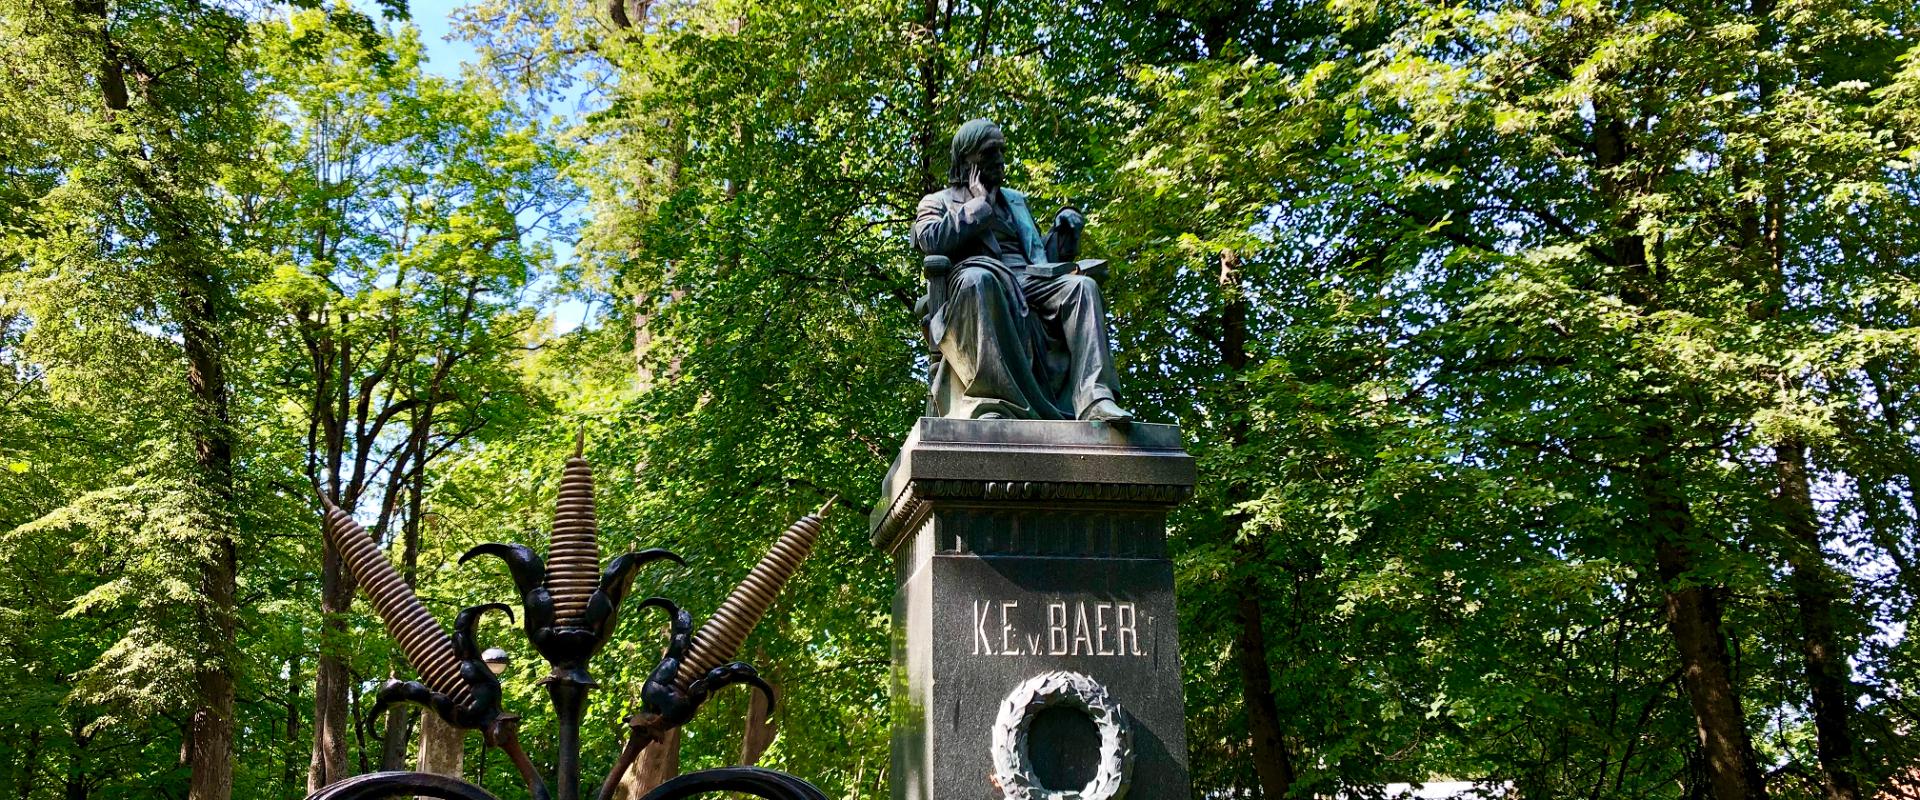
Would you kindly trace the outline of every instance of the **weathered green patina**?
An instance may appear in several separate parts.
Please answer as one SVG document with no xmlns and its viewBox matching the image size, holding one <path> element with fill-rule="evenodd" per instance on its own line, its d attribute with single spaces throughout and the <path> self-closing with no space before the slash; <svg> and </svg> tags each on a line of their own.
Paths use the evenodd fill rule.
<svg viewBox="0 0 1920 800">
<path fill-rule="evenodd" d="M 925 196 L 918 205 L 912 238 L 925 255 L 946 257 L 953 268 L 929 278 L 938 283 L 923 306 L 929 336 L 941 356 L 932 377 L 933 410 L 941 416 L 963 418 L 1080 419 L 1127 423 L 1133 415 L 1117 404 L 1118 380 L 1113 364 L 1104 304 L 1094 272 L 1101 262 L 1074 262 L 1085 217 L 1073 207 L 1061 209 L 1045 239 L 1040 236 L 1023 193 L 1004 187 L 1006 141 L 999 127 L 989 120 L 975 119 L 961 126 L 954 136 L 948 188 Z"/>
</svg>

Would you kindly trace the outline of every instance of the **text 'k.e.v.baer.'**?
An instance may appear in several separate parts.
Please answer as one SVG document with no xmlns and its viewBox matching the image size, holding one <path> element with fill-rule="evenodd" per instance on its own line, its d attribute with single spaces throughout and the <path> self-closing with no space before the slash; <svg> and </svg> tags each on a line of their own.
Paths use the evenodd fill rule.
<svg viewBox="0 0 1920 800">
<path fill-rule="evenodd" d="M 1135 602 L 1121 601 L 1056 600 L 1043 602 L 1004 600 L 972 600 L 973 624 L 971 654 L 979 656 L 1078 656 L 1135 657 L 1149 655 L 1141 643 L 1139 614 Z"/>
</svg>

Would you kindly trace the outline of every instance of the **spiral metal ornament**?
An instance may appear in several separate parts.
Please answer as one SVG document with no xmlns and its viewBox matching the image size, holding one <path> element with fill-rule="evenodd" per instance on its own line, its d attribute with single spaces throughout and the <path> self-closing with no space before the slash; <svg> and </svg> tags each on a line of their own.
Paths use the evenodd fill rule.
<svg viewBox="0 0 1920 800">
<path fill-rule="evenodd" d="M 426 686 L 463 704 L 472 702 L 471 692 L 460 676 L 460 665 L 451 640 L 443 627 L 428 611 L 363 528 L 328 498 L 323 498 L 326 514 L 323 531 L 327 540 L 342 556 L 350 573 L 369 598 L 392 638 L 398 643 L 406 659 Z"/>
<path fill-rule="evenodd" d="M 694 635 L 683 669 L 676 678 L 682 689 L 713 669 L 732 660 L 739 652 L 749 634 L 770 608 L 786 584 L 810 554 L 823 528 L 823 516 L 834 501 L 830 499 L 821 509 L 796 521 L 780 536 L 769 551 Z"/>
<path fill-rule="evenodd" d="M 593 593 L 599 587 L 601 555 L 597 540 L 597 523 L 594 498 L 594 476 L 590 465 L 582 456 L 584 437 L 584 431 L 576 440 L 575 452 L 565 463 L 547 557 L 547 584 L 553 600 L 556 623 L 562 626 L 576 626 L 580 624 Z"/>
</svg>

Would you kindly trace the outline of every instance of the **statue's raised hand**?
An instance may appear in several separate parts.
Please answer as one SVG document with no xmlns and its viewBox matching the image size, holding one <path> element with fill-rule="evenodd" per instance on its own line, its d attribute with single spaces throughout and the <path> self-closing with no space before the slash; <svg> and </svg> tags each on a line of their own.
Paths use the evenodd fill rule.
<svg viewBox="0 0 1920 800">
<path fill-rule="evenodd" d="M 1076 209 L 1069 206 L 1064 208 L 1055 216 L 1053 226 L 1044 243 L 1044 249 L 1047 259 L 1056 263 L 1077 260 L 1080 247 L 1081 232 L 1085 225 L 1085 217 Z"/>
<path fill-rule="evenodd" d="M 968 173 L 968 188 L 971 199 L 985 198 L 989 196 L 988 191 L 982 179 L 980 165 L 975 162 L 970 165 Z"/>
</svg>

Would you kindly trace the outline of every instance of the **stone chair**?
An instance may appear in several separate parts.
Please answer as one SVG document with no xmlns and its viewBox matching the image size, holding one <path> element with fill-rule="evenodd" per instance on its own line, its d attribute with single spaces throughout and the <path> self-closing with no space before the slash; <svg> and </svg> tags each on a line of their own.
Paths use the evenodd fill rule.
<svg viewBox="0 0 1920 800">
<path fill-rule="evenodd" d="M 952 260 L 946 255 L 927 255 L 922 257 L 921 270 L 925 280 L 925 294 L 916 304 L 916 311 L 928 353 L 929 365 L 927 376 L 928 386 L 925 416 L 938 416 L 934 395 L 934 382 L 938 375 L 943 358 L 939 344 L 933 336 L 930 322 L 947 301 L 947 280 L 952 268 Z"/>
</svg>

